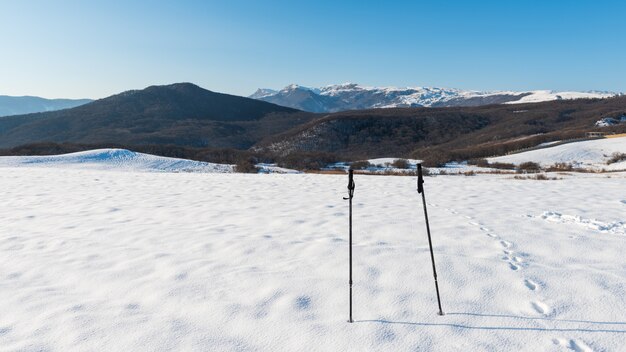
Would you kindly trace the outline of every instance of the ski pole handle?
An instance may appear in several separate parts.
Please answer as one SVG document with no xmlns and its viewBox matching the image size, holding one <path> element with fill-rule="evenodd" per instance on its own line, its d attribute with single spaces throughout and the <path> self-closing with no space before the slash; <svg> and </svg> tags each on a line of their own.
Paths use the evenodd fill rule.
<svg viewBox="0 0 626 352">
<path fill-rule="evenodd" d="M 421 163 L 418 163 L 417 166 L 418 179 L 417 180 L 417 189 L 418 193 L 422 193 L 423 191 L 423 185 L 424 181 L 423 178 L 422 167 Z"/>
<path fill-rule="evenodd" d="M 355 187 L 355 185 L 353 177 L 353 171 L 351 168 L 349 171 L 349 180 L 347 188 L 348 188 L 349 197 L 348 198 L 344 198 L 345 200 L 353 198 L 354 191 Z"/>
</svg>

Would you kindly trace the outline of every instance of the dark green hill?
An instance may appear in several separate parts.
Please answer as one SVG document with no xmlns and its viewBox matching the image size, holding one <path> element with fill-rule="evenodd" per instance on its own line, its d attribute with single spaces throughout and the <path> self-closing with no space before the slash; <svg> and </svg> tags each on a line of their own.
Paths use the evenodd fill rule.
<svg viewBox="0 0 626 352">
<path fill-rule="evenodd" d="M 150 144 L 172 144 L 197 147 L 219 147 L 248 148 L 262 138 L 285 130 L 312 119 L 315 115 L 257 100 L 208 91 L 190 83 L 181 83 L 164 86 L 152 86 L 142 90 L 129 91 L 74 108 L 58 111 L 0 118 L 0 147 L 8 147 L 37 142 L 106 143 L 133 145 Z"/>
</svg>

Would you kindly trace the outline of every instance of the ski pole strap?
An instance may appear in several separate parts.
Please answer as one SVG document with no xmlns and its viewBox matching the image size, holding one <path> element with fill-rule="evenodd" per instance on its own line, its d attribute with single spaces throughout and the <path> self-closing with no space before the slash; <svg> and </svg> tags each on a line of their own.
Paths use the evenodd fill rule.
<svg viewBox="0 0 626 352">
<path fill-rule="evenodd" d="M 354 193 L 355 185 L 353 175 L 353 171 L 351 168 L 349 171 L 349 180 L 347 188 L 348 188 L 349 192 L 349 197 L 352 198 Z"/>
<path fill-rule="evenodd" d="M 423 191 L 423 185 L 424 181 L 423 178 L 422 167 L 421 163 L 418 163 L 417 166 L 418 177 L 417 182 L 417 189 L 418 193 L 422 193 Z"/>
</svg>

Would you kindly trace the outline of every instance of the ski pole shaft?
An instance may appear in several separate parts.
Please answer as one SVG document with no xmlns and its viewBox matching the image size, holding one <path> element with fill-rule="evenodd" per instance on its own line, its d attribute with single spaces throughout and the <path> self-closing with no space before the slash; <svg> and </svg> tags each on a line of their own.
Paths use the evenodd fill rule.
<svg viewBox="0 0 626 352">
<path fill-rule="evenodd" d="M 437 298 L 439 311 L 438 315 L 444 315 L 442 308 L 438 284 L 434 255 L 429 224 L 427 209 L 427 206 L 425 198 L 425 193 L 423 187 L 424 182 L 421 164 L 417 164 L 418 178 L 417 183 L 417 187 L 418 193 L 421 193 L 422 197 L 423 206 L 426 225 L 429 245 L 432 264 L 434 278 Z"/>
<path fill-rule="evenodd" d="M 353 178 L 353 171 L 351 168 L 349 171 L 348 193 L 348 197 L 343 200 L 349 200 L 349 318 L 348 322 L 353 323 L 352 312 L 352 287 L 353 283 L 352 274 L 352 200 L 355 188 L 355 184 Z"/>
</svg>

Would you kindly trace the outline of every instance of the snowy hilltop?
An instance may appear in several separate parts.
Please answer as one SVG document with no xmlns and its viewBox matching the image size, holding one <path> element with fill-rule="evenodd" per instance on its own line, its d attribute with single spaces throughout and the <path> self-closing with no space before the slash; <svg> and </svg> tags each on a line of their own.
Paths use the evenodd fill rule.
<svg viewBox="0 0 626 352">
<path fill-rule="evenodd" d="M 211 163 L 139 153 L 123 149 L 99 149 L 59 155 L 43 156 L 8 156 L 0 158 L 0 167 L 38 167 L 71 168 L 126 171 L 159 172 L 196 172 L 225 173 L 233 171 L 233 165 L 228 165 Z"/>
<path fill-rule="evenodd" d="M 620 94 L 609 92 L 561 92 L 545 90 L 523 91 L 477 91 L 431 87 L 370 87 L 352 83 L 345 83 L 317 88 L 313 88 L 292 84 L 280 90 L 264 89 L 257 90 L 250 98 L 261 100 L 284 106 L 312 112 L 332 112 L 376 108 L 475 106 L 494 104 L 501 104 L 530 103 L 566 99 L 597 98 L 605 98 L 615 96 Z"/>
</svg>

